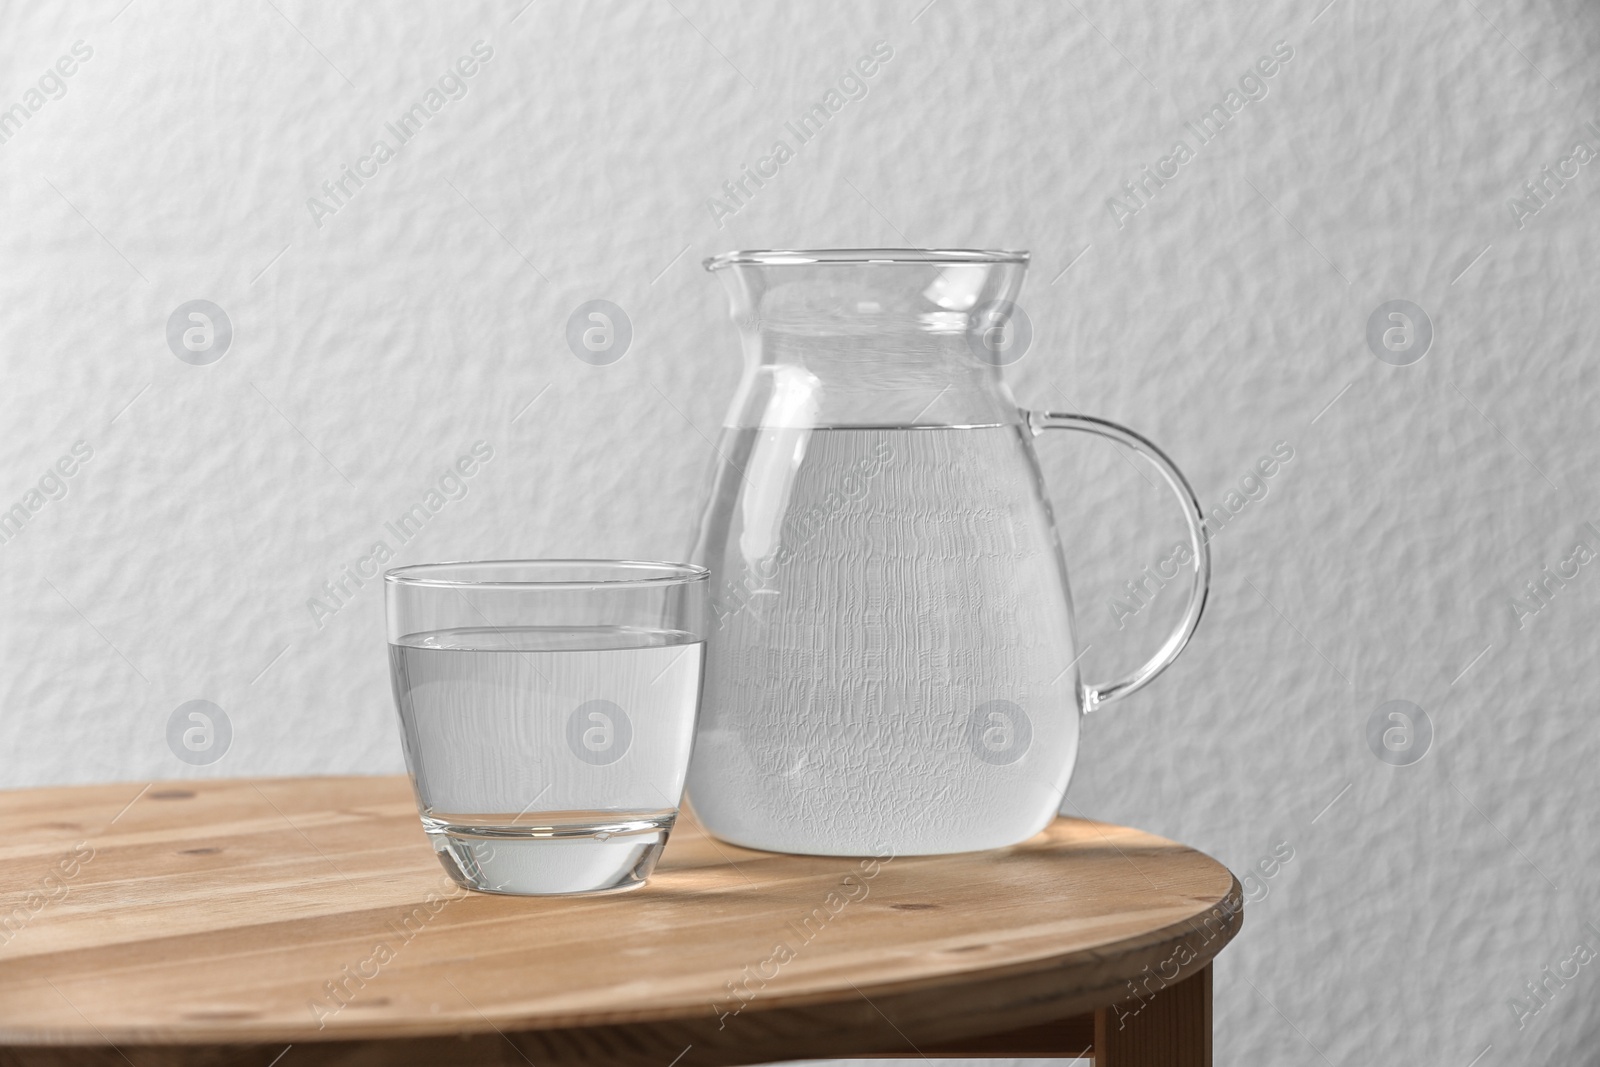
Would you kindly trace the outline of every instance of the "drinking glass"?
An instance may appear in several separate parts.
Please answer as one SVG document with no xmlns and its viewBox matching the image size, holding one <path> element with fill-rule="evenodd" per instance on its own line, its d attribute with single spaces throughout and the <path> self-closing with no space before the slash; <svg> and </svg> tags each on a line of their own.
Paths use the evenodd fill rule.
<svg viewBox="0 0 1600 1067">
<path fill-rule="evenodd" d="M 701 694 L 708 572 L 702 567 L 673 563 L 594 560 L 523 560 L 424 564 L 389 570 L 385 579 L 390 668 L 405 754 L 423 825 L 446 872 L 463 887 L 484 892 L 533 895 L 624 890 L 643 885 L 667 841 L 681 799 Z"/>
</svg>

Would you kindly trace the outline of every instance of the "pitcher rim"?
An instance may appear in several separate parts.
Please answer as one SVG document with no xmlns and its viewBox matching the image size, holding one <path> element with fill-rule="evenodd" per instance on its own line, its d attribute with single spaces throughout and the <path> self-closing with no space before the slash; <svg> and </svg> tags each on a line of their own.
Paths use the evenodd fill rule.
<svg viewBox="0 0 1600 1067">
<path fill-rule="evenodd" d="M 836 248 L 832 249 L 762 249 L 730 251 L 703 260 L 703 268 L 710 272 L 736 265 L 778 266 L 786 265 L 936 264 L 985 264 L 1008 263 L 1028 265 L 1032 252 L 1025 250 L 941 249 L 919 248 Z"/>
</svg>

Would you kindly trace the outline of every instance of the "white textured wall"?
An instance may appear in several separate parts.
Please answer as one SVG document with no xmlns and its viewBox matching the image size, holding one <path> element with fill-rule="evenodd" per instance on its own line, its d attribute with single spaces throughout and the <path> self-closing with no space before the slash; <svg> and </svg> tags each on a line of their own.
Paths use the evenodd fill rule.
<svg viewBox="0 0 1600 1067">
<path fill-rule="evenodd" d="M 10 507 L 80 440 L 93 455 L 0 551 L 0 730 L 6 786 L 177 776 L 399 771 L 401 763 L 381 648 L 380 590 L 371 583 L 319 626 L 306 602 L 379 539 L 478 440 L 494 455 L 397 558 L 683 554 L 739 359 L 719 290 L 697 261 L 725 248 L 891 244 L 1032 248 L 1034 348 L 1009 374 L 1022 402 L 1115 416 L 1159 439 L 1213 506 L 1280 440 L 1295 456 L 1217 536 L 1214 603 L 1185 659 L 1152 689 L 1090 720 L 1068 810 L 1140 825 L 1204 847 L 1241 873 L 1276 850 L 1293 849 L 1217 967 L 1220 1064 L 1474 1063 L 1587 1063 L 1600 1036 L 1600 966 L 1590 963 L 1520 1028 L 1508 1002 L 1600 925 L 1593 631 L 1600 622 L 1600 567 L 1587 566 L 1519 629 L 1511 598 L 1600 523 L 1594 426 L 1599 164 L 1585 166 L 1520 226 L 1507 200 L 1581 140 L 1598 148 L 1600 14 L 1579 0 L 1169 4 L 829 4 L 747 7 L 688 0 L 627 4 L 336 5 L 279 0 L 227 5 L 107 1 L 0 7 L 0 106 L 42 104 L 0 148 L 0 506 Z M 1178 606 L 1172 589 L 1117 630 L 1109 598 L 1180 534 L 1169 505 L 1107 446 L 1062 436 L 1041 441 L 1070 550 L 1090 675 L 1108 675 L 1154 645 Z M 894 56 L 750 204 L 717 221 L 706 202 L 881 39 Z M 1150 203 L 1118 225 L 1105 202 L 1281 40 L 1294 55 Z M 423 130 L 336 212 L 316 220 L 306 203 L 481 40 L 494 52 Z M 1364 339 L 1369 314 L 1391 298 L 1415 301 L 1435 324 L 1431 350 L 1409 367 L 1379 362 Z M 593 367 L 567 351 L 566 317 L 591 298 L 624 307 L 635 335 L 621 362 Z M 1397 698 L 1422 706 L 1435 732 L 1427 757 L 1406 767 L 1380 763 L 1365 738 L 1375 708 Z M 167 719 L 194 698 L 224 708 L 234 735 L 222 760 L 192 768 L 168 750 Z M 220 361 L 195 367 L 168 349 L 167 317 L 195 298 L 224 308 L 234 336 Z M 55 99 L 25 95 L 80 40 L 89 51 Z"/>
</svg>

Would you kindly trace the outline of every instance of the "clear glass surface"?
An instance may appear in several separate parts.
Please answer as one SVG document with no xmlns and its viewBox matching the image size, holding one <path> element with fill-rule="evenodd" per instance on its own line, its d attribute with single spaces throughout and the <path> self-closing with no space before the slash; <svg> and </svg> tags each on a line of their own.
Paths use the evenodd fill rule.
<svg viewBox="0 0 1600 1067">
<path fill-rule="evenodd" d="M 405 754 L 423 824 L 445 869 L 460 885 L 479 891 L 518 894 L 578 893 L 629 889 L 644 884 L 667 840 L 681 799 L 701 692 L 707 572 L 682 564 L 573 560 L 547 560 L 423 565 L 392 570 L 385 575 L 390 667 Z"/>
<path fill-rule="evenodd" d="M 1183 649 L 1203 607 L 1209 567 L 1198 505 L 1179 471 L 1145 438 L 1105 420 L 1022 411 L 1003 380 L 1028 253 L 955 250 L 844 250 L 734 252 L 705 262 L 726 284 L 745 353 L 745 372 L 724 425 L 710 496 L 692 558 L 712 570 L 706 687 L 688 788 L 698 816 L 712 833 L 747 847 L 828 855 L 929 854 L 1013 845 L 1041 830 L 1058 811 L 1077 756 L 1080 714 L 1146 684 Z M 1186 618 L 1158 654 L 1128 677 L 1104 686 L 1081 683 L 1067 574 L 1032 441 L 1053 427 L 1096 433 L 1133 448 L 1158 468 L 1183 506 L 1193 545 L 1194 582 Z"/>
</svg>

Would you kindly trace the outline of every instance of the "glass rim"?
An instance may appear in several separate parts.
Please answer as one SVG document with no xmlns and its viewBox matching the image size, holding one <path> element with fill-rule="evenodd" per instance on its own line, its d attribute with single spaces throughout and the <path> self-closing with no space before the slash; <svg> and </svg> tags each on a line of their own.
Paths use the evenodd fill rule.
<svg viewBox="0 0 1600 1067">
<path fill-rule="evenodd" d="M 983 264 L 1012 263 L 1027 265 L 1032 257 L 1029 250 L 940 249 L 919 248 L 837 248 L 788 250 L 766 249 L 731 251 L 702 260 L 705 269 L 712 272 L 735 265 L 783 266 L 787 265 L 935 264 Z"/>
<path fill-rule="evenodd" d="M 386 570 L 383 575 L 386 585 L 420 588 L 514 590 L 657 587 L 708 581 L 710 572 L 707 568 L 695 564 L 661 561 L 578 558 L 552 558 L 547 559 L 469 560 L 414 564 Z M 492 569 L 521 570 L 522 576 L 506 578 L 453 578 L 448 575 L 474 569 Z M 614 576 L 578 578 L 558 572 L 585 567 L 602 572 L 619 572 Z M 541 571 L 551 571 L 550 576 L 537 576 Z M 627 571 L 643 572 L 630 575 L 619 573 Z"/>
</svg>

